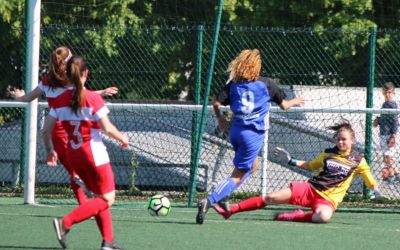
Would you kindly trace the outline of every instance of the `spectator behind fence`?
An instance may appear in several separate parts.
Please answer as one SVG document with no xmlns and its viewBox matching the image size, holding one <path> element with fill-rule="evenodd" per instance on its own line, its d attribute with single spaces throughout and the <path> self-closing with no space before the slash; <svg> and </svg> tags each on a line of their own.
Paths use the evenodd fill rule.
<svg viewBox="0 0 400 250">
<path fill-rule="evenodd" d="M 400 181 L 400 177 L 398 174 L 395 163 L 393 150 L 396 143 L 396 137 L 398 129 L 398 118 L 397 114 L 382 114 L 374 120 L 373 127 L 379 127 L 380 145 L 380 149 L 382 152 L 384 165 L 382 169 L 382 175 L 383 179 L 388 181 L 389 184 L 393 184 L 395 180 Z M 386 82 L 381 90 L 385 100 L 382 105 L 382 109 L 396 109 L 398 108 L 397 104 L 394 99 L 395 91 L 395 85 L 391 82 Z"/>
</svg>

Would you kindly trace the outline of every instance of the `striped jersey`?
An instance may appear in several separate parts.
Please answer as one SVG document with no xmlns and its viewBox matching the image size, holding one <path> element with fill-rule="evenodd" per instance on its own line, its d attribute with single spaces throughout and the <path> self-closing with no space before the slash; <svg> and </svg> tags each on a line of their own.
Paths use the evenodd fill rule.
<svg viewBox="0 0 400 250">
<path fill-rule="evenodd" d="M 69 88 L 63 87 L 59 87 L 53 88 L 48 85 L 49 77 L 47 74 L 39 83 L 38 86 L 45 94 L 49 107 L 50 109 L 55 99 L 68 89 Z M 66 83 L 62 85 L 66 85 L 68 83 Z"/>
<path fill-rule="evenodd" d="M 49 114 L 61 122 L 67 133 L 68 148 L 69 154 L 75 150 L 80 150 L 81 152 L 80 156 L 89 158 L 94 166 L 98 166 L 109 163 L 109 157 L 105 146 L 100 135 L 101 131 L 99 120 L 106 116 L 109 112 L 101 96 L 94 92 L 84 89 L 85 98 L 84 102 L 80 110 L 75 114 L 69 106 L 71 101 L 74 90 L 71 90 L 67 90 L 63 93 L 54 101 Z"/>
<path fill-rule="evenodd" d="M 48 85 L 49 77 L 47 74 L 39 83 L 38 86 L 44 93 L 46 97 L 48 104 L 49 108 L 52 108 L 53 103 L 57 97 L 61 95 L 63 93 L 69 88 L 65 87 L 59 87 L 53 88 Z M 59 137 L 60 138 L 64 138 L 66 137 L 64 129 L 59 121 L 57 121 L 55 126 L 52 132 L 53 136 Z"/>
<path fill-rule="evenodd" d="M 359 174 L 368 187 L 372 188 L 376 183 L 371 173 L 370 168 L 365 159 L 358 153 L 354 151 L 349 154 L 344 153 L 339 151 L 337 147 L 333 148 L 326 149 L 316 158 L 308 163 L 309 169 L 313 171 L 315 170 L 319 172 L 308 181 L 322 197 L 331 202 L 335 208 L 341 203 L 354 178 Z"/>
</svg>

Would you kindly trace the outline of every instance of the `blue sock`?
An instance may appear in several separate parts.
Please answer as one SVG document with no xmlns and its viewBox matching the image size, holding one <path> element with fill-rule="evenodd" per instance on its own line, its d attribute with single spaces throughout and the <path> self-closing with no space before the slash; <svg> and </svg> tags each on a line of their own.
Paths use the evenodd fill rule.
<svg viewBox="0 0 400 250">
<path fill-rule="evenodd" d="M 239 184 L 238 184 L 237 188 L 250 176 L 251 172 L 252 171 L 248 171 L 243 177 Z"/>
<path fill-rule="evenodd" d="M 238 184 L 235 183 L 232 178 L 228 178 L 223 181 L 223 182 L 219 184 L 215 190 L 208 196 L 208 199 L 211 203 L 211 205 L 218 202 L 224 198 L 224 197 L 228 196 L 237 188 Z"/>
<path fill-rule="evenodd" d="M 240 183 L 236 184 L 233 180 L 232 178 L 228 178 L 218 185 L 216 189 L 208 196 L 208 198 L 211 203 L 211 205 L 218 202 L 227 196 L 228 196 L 233 192 L 249 177 L 251 172 L 249 170 L 243 177 Z"/>
</svg>

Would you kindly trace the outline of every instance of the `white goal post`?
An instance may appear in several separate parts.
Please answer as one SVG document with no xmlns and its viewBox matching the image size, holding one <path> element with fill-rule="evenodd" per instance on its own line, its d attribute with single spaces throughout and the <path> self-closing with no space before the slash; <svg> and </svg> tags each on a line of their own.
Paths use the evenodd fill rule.
<svg viewBox="0 0 400 250">
<path fill-rule="evenodd" d="M 26 60 L 26 80 L 25 84 L 26 86 L 25 90 L 30 91 L 37 87 L 38 84 L 39 68 L 40 38 L 41 0 L 26 0 L 27 26 L 26 38 L 27 43 Z M 37 122 L 37 114 L 38 110 L 37 99 L 28 104 L 26 109 L 27 117 L 25 127 L 26 134 L 25 141 L 26 148 L 25 150 L 26 158 L 25 156 L 26 164 L 24 197 L 24 203 L 29 204 L 35 204 L 34 195 L 36 155 Z"/>
</svg>

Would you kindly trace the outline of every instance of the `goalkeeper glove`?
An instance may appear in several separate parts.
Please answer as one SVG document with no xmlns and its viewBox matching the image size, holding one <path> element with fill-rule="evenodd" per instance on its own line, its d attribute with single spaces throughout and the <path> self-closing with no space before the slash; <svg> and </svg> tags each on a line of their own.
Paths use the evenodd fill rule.
<svg viewBox="0 0 400 250">
<path fill-rule="evenodd" d="M 273 152 L 277 159 L 288 164 L 292 166 L 296 166 L 296 161 L 295 159 L 291 157 L 290 153 L 285 150 L 285 149 L 278 147 L 276 147 Z"/>
</svg>

